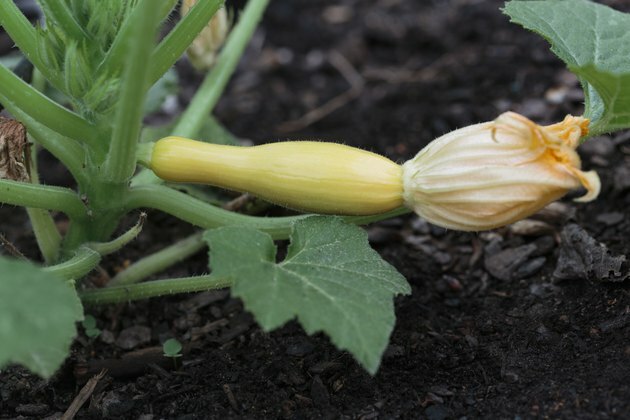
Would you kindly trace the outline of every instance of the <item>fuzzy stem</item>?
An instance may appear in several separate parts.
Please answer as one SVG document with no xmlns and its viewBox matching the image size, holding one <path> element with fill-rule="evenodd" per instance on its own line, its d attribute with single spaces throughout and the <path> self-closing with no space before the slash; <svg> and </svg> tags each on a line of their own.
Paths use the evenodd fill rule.
<svg viewBox="0 0 630 420">
<path fill-rule="evenodd" d="M 223 6 L 223 0 L 198 1 L 186 16 L 183 17 L 177 25 L 160 43 L 155 49 L 151 57 L 152 66 L 150 74 L 150 81 L 152 85 L 163 76 L 181 56 L 195 38 L 208 23 L 219 8 Z"/>
<path fill-rule="evenodd" d="M 27 59 L 52 83 L 57 86 L 61 85 L 59 80 L 61 75 L 53 69 L 43 63 L 40 58 L 38 52 L 38 33 L 12 0 L 0 0 L 0 24 L 6 31 Z"/>
<path fill-rule="evenodd" d="M 62 162 L 75 178 L 79 184 L 84 184 L 86 180 L 84 168 L 85 156 L 84 151 L 80 145 L 75 141 L 65 137 L 45 126 L 22 110 L 11 105 L 8 109 L 16 119 L 20 120 L 27 128 L 28 132 L 35 142 L 46 149 Z M 39 70 L 33 68 L 31 86 L 40 92 L 44 92 L 46 85 L 46 80 Z M 34 166 L 30 170 L 36 174 L 37 169 L 35 164 L 37 160 L 36 152 L 37 148 L 33 147 L 34 152 L 31 161 Z"/>
<path fill-rule="evenodd" d="M 289 237 L 293 224 L 297 221 L 310 215 L 304 215 L 269 218 L 244 215 L 228 211 L 217 207 L 183 193 L 162 185 L 145 185 L 131 189 L 127 195 L 125 206 L 127 211 L 138 208 L 151 208 L 160 210 L 200 227 L 207 229 L 230 225 L 248 226 L 270 234 L 274 239 L 285 239 Z M 366 216 L 348 216 L 342 217 L 346 222 L 356 224 L 365 224 L 398 216 L 412 211 L 402 207 L 386 213 Z"/>
<path fill-rule="evenodd" d="M 46 267 L 45 270 L 51 272 L 68 279 L 79 279 L 88 273 L 98 265 L 102 256 L 116 252 L 136 237 L 140 232 L 146 216 L 142 214 L 137 224 L 122 235 L 109 242 L 96 242 L 86 243 L 78 247 L 74 252 L 71 258 L 57 265 Z"/>
<path fill-rule="evenodd" d="M 136 147 L 141 127 L 143 115 L 143 107 L 148 87 L 147 79 L 151 66 L 148 64 L 156 30 L 159 22 L 160 8 L 156 7 L 153 0 L 141 0 L 134 11 L 138 11 L 137 17 L 130 35 L 127 55 L 134 58 L 128 61 L 123 71 L 120 89 L 119 105 L 113 125 L 114 129 L 109 151 L 103 170 L 103 178 L 113 183 L 119 183 L 127 181 L 134 173 L 136 166 Z"/>
<path fill-rule="evenodd" d="M 77 22 L 64 1 L 60 0 L 47 0 L 39 3 L 46 12 L 47 16 L 59 26 L 66 33 L 73 39 L 77 41 L 85 40 L 91 38 Z M 48 22 L 48 24 L 52 24 L 54 22 Z"/>
<path fill-rule="evenodd" d="M 307 216 L 302 215 L 289 217 L 271 218 L 257 217 L 238 214 L 217 207 L 166 186 L 153 184 L 132 188 L 127 196 L 127 209 L 144 208 L 158 209 L 197 226 L 207 229 L 228 225 L 239 225 L 250 226 L 266 232 L 276 239 L 287 238 L 290 233 L 291 227 L 294 222 Z"/>
<path fill-rule="evenodd" d="M 88 290 L 79 294 L 81 300 L 84 305 L 93 305 L 119 303 L 181 293 L 188 293 L 228 287 L 233 283 L 229 280 L 215 277 L 211 275 L 202 276 L 159 280 L 144 283 L 125 286 L 117 286 L 109 288 Z"/>
<path fill-rule="evenodd" d="M 111 77 L 119 74 L 120 70 L 123 66 L 127 57 L 127 44 L 132 36 L 138 16 L 142 11 L 135 7 L 125 18 L 113 42 L 102 61 L 99 65 L 95 73 L 98 75 L 96 79 L 102 76 L 107 76 Z M 160 12 L 160 20 L 164 20 L 177 2 L 177 0 L 167 0 L 160 5 L 162 8 Z"/>
<path fill-rule="evenodd" d="M 44 271 L 55 274 L 66 279 L 78 279 L 84 276 L 95 268 L 99 263 L 101 259 L 101 254 L 88 246 L 80 246 L 71 258 L 59 264 L 43 268 Z"/>
<path fill-rule="evenodd" d="M 80 116 L 54 102 L 34 88 L 26 83 L 4 66 L 0 64 L 0 85 L 2 89 L 0 93 L 0 101 L 9 109 L 18 109 L 28 116 L 61 135 L 80 141 L 92 144 L 97 140 L 94 136 L 95 127 Z"/>
<path fill-rule="evenodd" d="M 71 139 L 64 137 L 31 119 L 12 112 L 27 128 L 28 132 L 38 145 L 40 145 L 47 150 L 64 165 L 72 175 L 79 185 L 83 185 L 87 182 L 88 178 L 86 171 L 86 159 L 84 150 L 78 143 Z"/>
<path fill-rule="evenodd" d="M 136 158 L 139 164 L 146 167 L 150 167 L 151 158 L 153 150 L 155 143 L 153 142 L 146 143 L 142 143 L 138 144 L 136 152 Z"/>
<path fill-rule="evenodd" d="M 102 243 L 88 243 L 87 246 L 96 251 L 101 255 L 107 255 L 117 251 L 137 237 L 142 230 L 143 225 L 146 218 L 146 214 L 142 212 L 137 224 L 115 239 L 111 241 Z"/>
<path fill-rule="evenodd" d="M 38 246 L 46 264 L 49 265 L 54 263 L 57 259 L 62 238 L 49 211 L 43 209 L 27 208 L 26 210 L 29 217 Z"/>
<path fill-rule="evenodd" d="M 269 0 L 258 0 L 248 2 L 240 18 L 239 22 L 231 32 L 212 70 L 206 77 L 186 110 L 182 115 L 172 134 L 178 136 L 195 138 L 208 115 L 213 109 L 224 90 L 239 61 L 265 10 Z"/>
<path fill-rule="evenodd" d="M 7 109 L 15 118 L 26 126 L 29 134 L 36 142 L 55 156 L 72 174 L 79 184 L 84 184 L 87 178 L 84 165 L 85 161 L 85 153 L 81 146 L 76 142 L 53 131 L 28 115 L 20 109 L 8 104 Z"/>
<path fill-rule="evenodd" d="M 46 264 L 49 265 L 54 263 L 58 258 L 60 246 L 62 238 L 52 217 L 49 211 L 44 209 L 29 208 L 26 209 L 29 217 L 38 246 Z M 30 170 L 31 183 L 39 186 L 39 178 L 37 164 L 37 147 L 32 147 Z"/>
<path fill-rule="evenodd" d="M 0 202 L 20 206 L 55 210 L 63 212 L 72 218 L 81 219 L 86 218 L 86 208 L 75 192 L 67 188 L 39 185 L 3 179 L 0 179 Z"/>
<path fill-rule="evenodd" d="M 120 286 L 134 284 L 179 262 L 193 255 L 205 247 L 205 243 L 202 239 L 202 232 L 198 232 L 155 253 L 139 260 L 118 274 L 108 283 L 107 287 Z"/>
</svg>

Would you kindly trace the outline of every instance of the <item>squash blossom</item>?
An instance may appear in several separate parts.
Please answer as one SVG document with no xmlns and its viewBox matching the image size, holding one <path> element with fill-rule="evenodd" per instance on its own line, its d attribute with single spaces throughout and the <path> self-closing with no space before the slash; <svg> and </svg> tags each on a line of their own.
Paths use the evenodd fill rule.
<svg viewBox="0 0 630 420">
<path fill-rule="evenodd" d="M 433 141 L 412 159 L 403 165 L 404 202 L 419 215 L 438 226 L 467 231 L 480 231 L 506 225 L 528 216 L 575 188 L 584 187 L 588 193 L 575 200 L 584 202 L 593 200 L 600 192 L 600 180 L 594 171 L 586 172 L 580 171 L 580 159 L 575 150 L 579 144 L 580 138 L 588 133 L 588 119 L 568 115 L 562 122 L 548 126 L 540 126 L 525 117 L 513 112 L 506 112 L 493 121 L 470 126 L 451 132 Z"/>
<path fill-rule="evenodd" d="M 216 61 L 218 51 L 223 45 L 229 31 L 230 26 L 228 16 L 226 9 L 223 7 L 219 9 L 193 41 L 187 51 L 188 57 L 193 67 L 200 71 L 206 71 L 212 68 Z M 180 15 L 184 17 L 197 2 L 197 0 L 182 0 Z"/>
<path fill-rule="evenodd" d="M 254 194 L 271 202 L 299 210 L 326 214 L 365 215 L 384 213 L 405 205 L 432 223 L 448 228 L 470 231 L 486 230 L 505 225 L 530 215 L 573 189 L 584 187 L 588 192 L 577 201 L 590 201 L 598 195 L 600 185 L 597 173 L 580 171 L 580 160 L 575 150 L 581 137 L 587 134 L 589 121 L 585 118 L 568 116 L 560 123 L 548 126 L 540 126 L 519 114 L 508 112 L 491 121 L 456 130 L 435 140 L 402 166 L 380 155 L 340 144 L 308 141 L 291 141 L 248 147 L 216 145 L 177 137 L 169 137 L 159 140 L 149 149 L 140 152 L 140 158 L 160 177 L 168 181 L 202 183 Z"/>
</svg>

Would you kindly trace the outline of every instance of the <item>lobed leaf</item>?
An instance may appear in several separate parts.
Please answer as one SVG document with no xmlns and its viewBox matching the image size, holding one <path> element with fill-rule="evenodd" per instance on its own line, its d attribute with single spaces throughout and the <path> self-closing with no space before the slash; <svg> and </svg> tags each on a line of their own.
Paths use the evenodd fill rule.
<svg viewBox="0 0 630 420">
<path fill-rule="evenodd" d="M 295 223 L 287 256 L 281 263 L 276 263 L 276 248 L 270 236 L 251 228 L 231 226 L 207 231 L 205 237 L 211 247 L 210 256 L 213 275 L 233 280 L 232 295 L 242 298 L 247 309 L 251 311 L 265 331 L 271 331 L 296 317 L 309 335 L 323 330 L 338 348 L 348 350 L 372 375 L 376 372 L 395 323 L 393 297 L 398 294 L 410 294 L 410 288 L 404 277 L 369 247 L 365 231 L 357 226 L 347 224 L 337 217 L 312 216 Z"/>
<path fill-rule="evenodd" d="M 68 283 L 49 273 L 43 271 L 29 263 L 0 257 L 0 368 L 10 363 L 17 363 L 46 378 L 51 376 L 60 366 L 68 354 L 70 345 L 76 334 L 75 323 L 83 319 L 83 309 L 76 292 Z"/>
<path fill-rule="evenodd" d="M 591 133 L 596 134 L 630 128 L 630 29 L 630 15 L 587 0 L 512 0 L 506 4 L 503 10 L 514 22 L 541 35 L 550 42 L 552 51 L 567 64 L 568 68 L 578 76 L 585 92 L 585 116 L 591 119 Z"/>
</svg>

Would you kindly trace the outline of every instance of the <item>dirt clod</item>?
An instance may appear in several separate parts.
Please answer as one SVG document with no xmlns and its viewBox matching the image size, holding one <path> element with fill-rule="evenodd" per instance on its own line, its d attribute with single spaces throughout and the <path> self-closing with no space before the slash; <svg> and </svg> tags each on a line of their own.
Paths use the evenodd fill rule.
<svg viewBox="0 0 630 420">
<path fill-rule="evenodd" d="M 145 326 L 132 326 L 121 331 L 115 343 L 119 347 L 126 350 L 130 350 L 135 348 L 140 345 L 148 343 L 151 339 L 151 329 Z"/>
</svg>

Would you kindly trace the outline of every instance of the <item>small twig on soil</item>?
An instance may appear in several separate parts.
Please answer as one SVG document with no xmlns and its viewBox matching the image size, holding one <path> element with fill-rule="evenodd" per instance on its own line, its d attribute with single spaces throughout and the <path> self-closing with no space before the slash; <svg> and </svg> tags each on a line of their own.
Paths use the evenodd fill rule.
<svg viewBox="0 0 630 420">
<path fill-rule="evenodd" d="M 0 234 L 0 245 L 5 248 L 8 253 L 13 256 L 17 258 L 25 260 L 27 259 L 4 235 Z"/>
<path fill-rule="evenodd" d="M 159 376 L 163 379 L 169 379 L 173 376 L 170 373 L 160 366 L 154 363 L 148 363 L 148 367 L 152 370 Z"/>
<path fill-rule="evenodd" d="M 244 193 L 223 205 L 222 208 L 231 211 L 237 211 L 244 207 L 252 198 L 248 193 Z"/>
<path fill-rule="evenodd" d="M 441 57 L 427 66 L 417 70 L 411 70 L 406 68 L 370 67 L 365 69 L 362 76 L 367 80 L 380 81 L 390 84 L 417 83 L 431 81 L 438 77 L 442 69 L 457 64 L 457 57 L 451 54 L 448 54 Z"/>
<path fill-rule="evenodd" d="M 227 318 L 223 318 L 215 321 L 206 323 L 203 327 L 193 327 L 191 330 L 191 341 L 193 342 L 203 337 L 207 337 L 210 333 L 226 326 L 230 324 Z"/>
<path fill-rule="evenodd" d="M 354 89 L 359 90 L 363 88 L 364 84 L 364 79 L 362 76 L 346 58 L 341 54 L 334 50 L 329 54 L 329 60 L 331 64 L 336 68 L 351 86 Z"/>
<path fill-rule="evenodd" d="M 83 405 L 90 397 L 99 381 L 103 378 L 107 371 L 103 369 L 96 375 L 89 379 L 89 380 L 74 399 L 64 414 L 62 415 L 61 420 L 69 420 L 73 419 L 79 410 Z"/>
<path fill-rule="evenodd" d="M 305 128 L 318 121 L 360 96 L 363 90 L 364 84 L 364 79 L 357 71 L 348 60 L 336 51 L 332 51 L 329 55 L 329 62 L 334 66 L 350 85 L 349 89 L 343 93 L 333 98 L 321 106 L 314 109 L 308 112 L 299 118 L 294 120 L 284 122 L 278 126 L 278 131 L 283 132 L 287 132 L 296 131 Z"/>
<path fill-rule="evenodd" d="M 227 397 L 231 407 L 238 413 L 240 413 L 240 409 L 238 405 L 238 404 L 229 384 L 224 384 L 223 387 L 224 393 L 225 393 Z"/>
<path fill-rule="evenodd" d="M 165 357 L 161 346 L 157 346 L 129 352 L 119 359 L 108 359 L 90 360 L 86 363 L 76 365 L 74 371 L 75 378 L 79 381 L 87 376 L 103 369 L 107 370 L 110 377 L 117 378 L 132 377 L 141 375 L 149 368 L 151 363 L 166 369 L 172 369 L 173 366 L 171 358 Z M 182 349 L 182 354 L 188 354 L 188 345 Z"/>
</svg>

